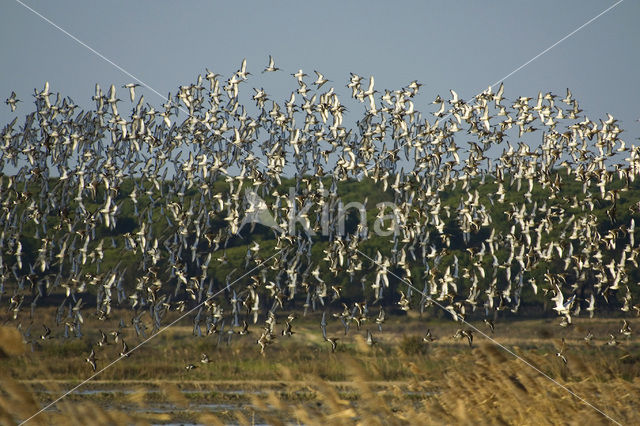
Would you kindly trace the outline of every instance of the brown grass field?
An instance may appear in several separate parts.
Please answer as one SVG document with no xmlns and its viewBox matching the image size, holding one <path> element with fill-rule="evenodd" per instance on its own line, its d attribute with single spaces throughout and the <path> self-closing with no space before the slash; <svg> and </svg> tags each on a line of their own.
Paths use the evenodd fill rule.
<svg viewBox="0 0 640 426">
<path fill-rule="evenodd" d="M 621 319 L 576 319 L 572 327 L 560 328 L 555 320 L 498 321 L 494 335 L 482 322 L 471 323 L 496 341 L 492 342 L 476 332 L 473 344 L 451 338 L 459 326 L 451 321 L 392 316 L 379 333 L 376 324 L 367 324 L 345 336 L 341 324 L 331 321 L 327 335 L 340 337 L 335 354 L 322 339 L 317 314 L 295 320 L 294 336 L 281 336 L 261 355 L 255 341 L 260 330 L 255 325 L 247 336 L 234 335 L 229 345 L 225 336 L 192 337 L 190 327 L 182 323 L 166 330 L 30 421 L 34 424 L 151 424 L 180 423 L 215 424 L 573 424 L 635 423 L 640 402 L 640 344 L 634 335 L 630 339 L 619 335 Z M 94 373 L 86 361 L 92 342 L 98 342 L 98 328 L 108 331 L 117 325 L 87 319 L 85 338 L 63 340 L 55 329 L 54 338 L 27 345 L 14 327 L 0 327 L 0 424 L 18 424 Z M 94 345 L 99 370 L 118 358 L 122 345 L 112 343 L 100 348 Z M 131 350 L 139 341 L 128 326 L 122 333 Z M 498 342 L 543 372 L 549 379 L 498 346 Z M 438 339 L 430 344 L 421 341 L 428 327 Z M 371 330 L 378 343 L 371 347 L 365 343 L 366 329 Z M 564 337 L 566 364 L 556 356 Z M 582 339 L 590 329 L 596 338 L 588 344 Z M 569 390 L 595 406 L 610 418 L 570 394 Z M 199 362 L 201 353 L 207 353 L 212 362 L 205 364 Z M 616 335 L 619 345 L 608 345 L 610 333 Z M 39 338 L 41 325 L 33 324 L 32 334 Z M 198 366 L 189 372 L 185 368 L 188 362 Z"/>
</svg>

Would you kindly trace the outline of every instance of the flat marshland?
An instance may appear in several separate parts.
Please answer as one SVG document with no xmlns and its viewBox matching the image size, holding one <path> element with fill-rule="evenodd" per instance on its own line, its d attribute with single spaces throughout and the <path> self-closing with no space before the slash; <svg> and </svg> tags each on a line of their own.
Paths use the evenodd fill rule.
<svg viewBox="0 0 640 426">
<path fill-rule="evenodd" d="M 328 321 L 327 336 L 339 338 L 335 354 L 321 336 L 319 315 L 315 313 L 293 320 L 293 336 L 280 336 L 261 354 L 256 341 L 261 329 L 250 325 L 248 335 L 222 333 L 195 338 L 187 320 L 167 329 L 30 421 L 35 424 L 190 423 L 402 424 L 545 424 L 570 423 L 608 424 L 612 420 L 570 394 L 569 390 L 620 423 L 633 423 L 640 403 L 640 344 L 635 336 L 627 337 L 620 334 L 621 319 L 576 319 L 571 327 L 562 328 L 554 320 L 497 321 L 494 334 L 480 321 L 470 323 L 496 341 L 492 342 L 475 331 L 471 348 L 466 338 L 453 339 L 459 325 L 450 321 L 403 316 L 389 316 L 381 333 L 375 323 L 363 324 L 359 331 L 353 324 L 346 336 L 338 320 Z M 94 374 L 86 359 L 93 346 L 98 370 L 118 358 L 123 345 L 109 336 L 107 346 L 98 347 L 99 328 L 107 333 L 119 324 L 89 318 L 84 339 L 40 338 L 41 325 L 33 324 L 31 333 L 39 339 L 24 345 L 17 330 L 3 327 L 0 398 L 0 424 L 17 424 Z M 142 341 L 130 326 L 120 330 L 130 350 Z M 436 339 L 428 344 L 422 340 L 428 328 Z M 365 340 L 369 329 L 377 342 L 370 347 Z M 498 346 L 497 342 L 519 356 L 521 361 Z M 200 363 L 202 353 L 209 355 L 210 363 Z M 588 344 L 583 340 L 590 330 L 594 337 Z M 285 321 L 278 318 L 278 331 Z M 537 372 L 523 360 L 538 368 Z"/>
</svg>

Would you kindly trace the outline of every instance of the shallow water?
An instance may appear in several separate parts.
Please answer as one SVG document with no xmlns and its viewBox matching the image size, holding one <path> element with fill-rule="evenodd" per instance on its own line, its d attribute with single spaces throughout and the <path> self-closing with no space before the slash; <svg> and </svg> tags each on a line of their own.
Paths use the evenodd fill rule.
<svg viewBox="0 0 640 426">
<path fill-rule="evenodd" d="M 215 386 L 200 388 L 179 389 L 183 396 L 187 398 L 188 404 L 182 405 L 162 396 L 165 390 L 161 387 L 138 388 L 130 387 L 115 387 L 107 385 L 103 388 L 97 385 L 91 388 L 79 389 L 71 394 L 80 400 L 85 397 L 108 411 L 115 410 L 133 415 L 157 415 L 163 417 L 166 422 L 156 420 L 151 424 L 164 425 L 178 425 L 195 426 L 201 423 L 194 423 L 194 418 L 198 418 L 199 414 L 211 413 L 227 424 L 235 424 L 235 413 L 241 412 L 245 415 L 255 416 L 251 400 L 251 396 L 264 396 L 271 392 L 282 393 L 285 400 L 288 396 L 297 399 L 298 395 L 305 399 L 310 390 L 287 390 L 277 386 L 268 386 L 248 389 L 231 385 L 222 385 L 220 389 Z M 51 401 L 64 391 L 41 388 L 33 389 L 35 393 L 47 400 L 43 405 Z M 152 400 L 139 403 L 135 403 L 129 398 L 134 394 L 140 392 L 153 395 Z M 409 397 L 426 397 L 438 393 L 433 391 L 425 392 L 417 392 L 404 389 L 403 393 Z M 55 405 L 47 409 L 48 413 L 59 411 Z M 252 417 L 259 425 L 262 419 Z M 311 405 L 317 402 L 308 401 Z"/>
<path fill-rule="evenodd" d="M 238 410 L 242 409 L 241 405 L 237 404 L 219 403 L 203 403 L 205 404 L 190 403 L 188 409 L 189 411 L 212 412 L 218 412 Z M 175 405 L 167 403 L 161 403 L 159 404 L 149 404 L 143 407 L 136 408 L 135 412 L 157 413 L 172 413 L 181 411 L 182 409 L 175 406 Z"/>
<path fill-rule="evenodd" d="M 256 389 L 253 390 L 237 389 L 183 389 L 180 391 L 185 394 L 201 394 L 213 392 L 225 395 L 265 395 L 267 392 Z M 107 395 L 118 394 L 129 395 L 140 391 L 136 389 L 118 388 L 97 389 L 92 389 L 75 390 L 72 395 L 98 395 L 103 394 Z M 34 392 L 41 394 L 57 395 L 62 393 L 61 391 L 57 391 L 46 389 L 38 389 Z M 145 389 L 145 393 L 149 393 L 154 394 L 164 392 L 160 389 Z"/>
</svg>

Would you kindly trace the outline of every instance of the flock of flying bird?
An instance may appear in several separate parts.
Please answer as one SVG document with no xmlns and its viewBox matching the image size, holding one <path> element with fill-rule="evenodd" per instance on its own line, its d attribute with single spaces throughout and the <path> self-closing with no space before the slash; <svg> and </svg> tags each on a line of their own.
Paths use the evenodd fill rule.
<svg viewBox="0 0 640 426">
<path fill-rule="evenodd" d="M 302 70 L 291 74 L 297 88 L 281 103 L 261 88 L 242 99 L 250 74 L 245 62 L 228 79 L 208 70 L 192 84 L 182 86 L 158 108 L 146 102 L 136 84 L 125 85 L 131 106 L 119 98 L 114 84 L 106 91 L 96 84 L 92 110 L 82 110 L 69 99 L 51 91 L 48 83 L 33 95 L 35 107 L 19 124 L 17 117 L 1 130 L 0 163 L 0 304 L 28 341 L 34 339 L 23 321 L 36 322 L 37 305 L 53 294 L 62 294 L 52 329 L 44 325 L 43 341 L 56 336 L 81 337 L 88 298 L 93 316 L 104 321 L 130 307 L 132 314 L 108 335 L 101 330 L 97 347 L 121 340 L 123 357 L 131 352 L 119 333 L 130 324 L 140 340 L 164 326 L 167 312 L 193 309 L 193 334 L 228 336 L 249 334 L 249 324 L 264 323 L 256 341 L 262 353 L 276 338 L 277 315 L 301 302 L 305 311 L 322 310 L 322 337 L 335 351 L 338 339 L 327 335 L 328 320 L 342 323 L 346 334 L 350 324 L 374 321 L 381 332 L 386 309 L 420 310 L 438 303 L 458 322 L 478 309 L 493 330 L 492 313 L 520 309 L 522 291 L 543 292 L 566 327 L 584 310 L 592 317 L 598 305 L 618 301 L 622 312 L 640 311 L 632 301 L 633 275 L 639 266 L 634 220 L 640 205 L 622 213 L 617 210 L 620 197 L 632 191 L 640 166 L 640 148 L 624 144 L 616 118 L 594 121 L 586 117 L 569 90 L 563 98 L 550 93 L 506 100 L 502 84 L 465 102 L 453 89 L 450 98 L 435 97 L 433 112 L 421 113 L 416 105 L 421 84 L 415 81 L 398 90 L 376 90 L 374 78 L 351 74 L 346 87 L 350 90 L 349 110 L 324 75 L 316 71 L 315 82 Z M 342 202 L 337 192 L 341 182 L 370 179 L 394 200 L 393 219 L 385 220 L 385 208 L 376 206 L 388 236 L 376 238 L 368 223 L 360 222 L 352 233 L 340 228 Z M 232 262 L 226 252 L 239 233 L 249 227 L 242 219 L 257 206 L 244 196 L 249 189 L 263 199 L 274 220 L 272 260 L 267 261 L 258 241 L 249 242 L 244 267 L 255 271 L 235 285 L 239 269 L 234 269 L 223 284 L 208 274 Z M 330 278 L 345 274 L 363 288 L 362 302 L 344 302 L 341 289 Z M 365 256 L 367 240 L 384 237 L 389 250 Z M 117 251 L 119 258 L 133 260 L 101 269 L 106 250 Z M 286 175 L 293 176 L 293 197 L 277 191 Z M 136 223 L 126 232 L 120 232 L 124 210 Z M 314 262 L 310 250 L 322 242 L 324 258 Z M 291 336 L 294 316 L 287 317 L 281 335 Z M 460 329 L 455 336 L 473 342 L 472 330 Z M 19 100 L 14 92 L 5 102 L 15 112 Z M 391 287 L 395 289 L 393 306 L 382 306 Z M 607 205 L 605 225 L 593 211 Z M 282 72 L 271 58 L 263 72 Z M 289 227 L 289 218 L 297 215 L 302 226 Z M 543 135 L 534 147 L 531 141 L 535 131 Z M 86 360 L 96 369 L 94 349 Z M 632 329 L 626 321 L 621 334 L 630 335 Z M 573 181 L 578 191 L 562 191 Z M 367 329 L 367 344 L 377 343 Z M 452 194 L 460 194 L 453 204 L 446 200 Z M 429 330 L 423 341 L 436 340 Z M 369 312 L 377 304 L 377 317 Z"/>
</svg>

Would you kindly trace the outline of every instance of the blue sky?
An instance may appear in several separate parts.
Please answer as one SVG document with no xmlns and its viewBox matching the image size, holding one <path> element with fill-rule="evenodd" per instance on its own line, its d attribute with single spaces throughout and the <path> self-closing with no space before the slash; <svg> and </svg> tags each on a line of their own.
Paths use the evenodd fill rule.
<svg viewBox="0 0 640 426">
<path fill-rule="evenodd" d="M 314 77 L 313 69 L 323 73 L 339 93 L 346 95 L 349 72 L 375 76 L 377 89 L 397 89 L 415 79 L 424 84 L 417 110 L 431 110 L 429 103 L 436 95 L 449 96 L 449 89 L 455 89 L 463 99 L 469 99 L 615 3 L 611 1 L 547 1 L 441 2 L 335 1 L 311 2 L 297 1 L 189 2 L 164 1 L 108 2 L 21 0 L 161 93 L 175 92 L 178 85 L 191 83 L 206 67 L 227 77 L 237 69 L 244 57 L 253 75 L 246 87 L 261 87 L 282 101 L 297 85 L 289 74 L 301 69 Z M 640 87 L 638 83 L 640 32 L 640 2 L 626 0 L 506 80 L 505 97 L 536 96 L 539 90 L 564 95 L 568 86 L 589 118 L 596 119 L 610 113 L 620 120 L 626 142 L 638 144 L 640 133 L 638 98 Z M 17 114 L 32 111 L 32 92 L 49 81 L 52 89 L 70 97 L 81 106 L 89 106 L 95 83 L 120 86 L 133 80 L 14 0 L 5 0 L 0 7 L 0 96 L 4 101 L 14 89 L 21 100 Z M 260 75 L 270 53 L 285 72 Z M 4 124 L 14 116 L 3 102 L 0 106 L 0 123 Z M 144 88 L 145 101 L 160 104 L 163 100 Z M 121 99 L 126 99 L 125 89 L 119 89 Z"/>
</svg>

